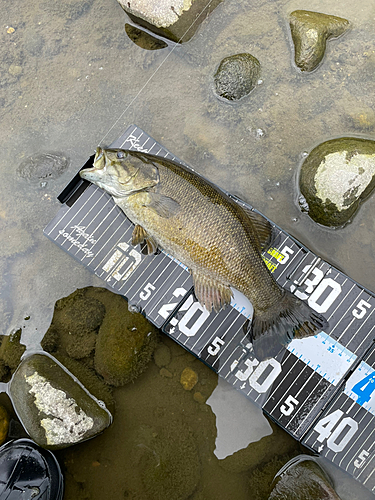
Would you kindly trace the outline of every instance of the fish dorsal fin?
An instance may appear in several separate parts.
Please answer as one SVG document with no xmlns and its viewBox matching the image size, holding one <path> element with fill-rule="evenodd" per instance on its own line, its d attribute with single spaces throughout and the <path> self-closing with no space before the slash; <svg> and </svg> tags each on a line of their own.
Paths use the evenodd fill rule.
<svg viewBox="0 0 375 500">
<path fill-rule="evenodd" d="M 251 221 L 253 225 L 257 235 L 260 247 L 260 251 L 264 251 L 270 247 L 274 239 L 274 235 L 273 228 L 269 221 L 259 213 L 254 211 L 247 207 L 241 205 L 242 208 Z"/>
<path fill-rule="evenodd" d="M 154 254 L 157 250 L 158 247 L 156 241 L 150 236 L 146 232 L 143 227 L 137 224 L 134 229 L 132 235 L 132 245 L 135 246 L 138 244 L 140 244 L 142 248 L 142 253 L 145 255 Z"/>
<path fill-rule="evenodd" d="M 173 217 L 177 214 L 180 209 L 180 204 L 172 198 L 166 196 L 159 193 L 149 192 L 149 202 L 147 203 L 147 207 L 157 213 L 160 217 L 167 218 Z"/>
<path fill-rule="evenodd" d="M 192 274 L 194 285 L 194 290 L 196 297 L 202 306 L 204 306 L 210 313 L 212 309 L 216 312 L 230 304 L 232 295 L 230 287 L 204 275 L 194 270 Z"/>
</svg>

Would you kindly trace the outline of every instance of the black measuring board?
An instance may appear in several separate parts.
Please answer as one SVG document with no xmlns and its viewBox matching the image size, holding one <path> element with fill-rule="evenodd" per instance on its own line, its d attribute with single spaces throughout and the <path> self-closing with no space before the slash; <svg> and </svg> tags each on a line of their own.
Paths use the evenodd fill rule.
<svg viewBox="0 0 375 500">
<path fill-rule="evenodd" d="M 363 484 L 375 494 L 375 354 L 375 350 L 373 346 L 368 353 L 342 386 L 339 392 L 315 424 L 309 431 L 302 443 L 325 457 L 346 471 Z"/>
<path fill-rule="evenodd" d="M 254 401 L 275 421 L 298 440 L 308 436 L 323 411 L 333 400 L 348 374 L 355 369 L 372 344 L 375 333 L 375 296 L 316 255 L 273 223 L 275 237 L 271 248 L 263 253 L 263 259 L 277 282 L 306 302 L 329 321 L 329 329 L 312 337 L 301 340 L 295 339 L 274 358 L 259 362 L 254 355 L 246 333 L 254 310 L 248 299 L 235 290 L 230 306 L 218 313 L 208 311 L 198 303 L 193 293 L 193 284 L 188 268 L 163 251 L 153 256 L 144 256 L 139 246 L 131 247 L 133 225 L 115 204 L 111 196 L 82 179 L 77 175 L 58 197 L 63 204 L 59 212 L 44 230 L 45 235 L 102 279 L 110 289 L 125 296 L 132 308 L 143 312 L 149 320 L 228 381 L 232 386 Z M 138 127 L 132 124 L 111 146 L 154 154 L 183 163 Z M 374 460 L 375 454 L 372 448 L 368 452 L 368 463 Z M 248 209 L 254 209 L 239 199 L 226 193 Z M 92 165 L 92 156 L 83 168 Z"/>
</svg>

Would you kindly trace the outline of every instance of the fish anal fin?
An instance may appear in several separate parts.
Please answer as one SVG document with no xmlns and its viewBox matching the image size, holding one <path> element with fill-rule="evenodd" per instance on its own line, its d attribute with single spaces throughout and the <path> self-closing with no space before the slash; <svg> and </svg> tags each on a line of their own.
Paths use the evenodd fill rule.
<svg viewBox="0 0 375 500">
<path fill-rule="evenodd" d="M 251 221 L 257 234 L 260 246 L 260 251 L 263 251 L 267 249 L 271 246 L 274 239 L 274 233 L 273 228 L 269 221 L 259 213 L 252 210 L 246 207 L 241 205 L 244 211 Z"/>
<path fill-rule="evenodd" d="M 154 254 L 157 250 L 158 246 L 154 238 L 147 234 L 143 227 L 137 224 L 134 229 L 132 235 L 132 245 L 135 246 L 140 243 L 141 247 L 141 250 L 144 255 Z"/>
<path fill-rule="evenodd" d="M 194 285 L 194 290 L 196 297 L 202 306 L 204 306 L 210 313 L 212 309 L 217 313 L 231 303 L 232 292 L 230 287 L 198 272 L 194 271 L 192 273 Z"/>
</svg>

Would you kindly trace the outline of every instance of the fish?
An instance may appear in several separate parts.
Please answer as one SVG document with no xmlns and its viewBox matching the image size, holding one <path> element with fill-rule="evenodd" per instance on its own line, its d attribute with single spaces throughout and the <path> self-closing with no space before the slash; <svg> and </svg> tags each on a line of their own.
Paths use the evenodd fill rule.
<svg viewBox="0 0 375 500">
<path fill-rule="evenodd" d="M 176 258 L 188 268 L 192 276 L 195 295 L 200 304 L 208 310 L 218 312 L 230 304 L 233 293 L 232 288 L 238 290 L 251 301 L 254 311 L 252 321 L 246 332 L 252 344 L 255 355 L 260 361 L 274 356 L 294 338 L 302 338 L 314 335 L 328 326 L 326 319 L 293 294 L 278 285 L 262 259 L 261 252 L 271 244 L 273 236 L 272 227 L 268 220 L 255 211 L 242 206 L 216 186 L 192 170 L 173 161 L 146 153 L 122 149 L 103 149 L 98 146 L 92 167 L 79 171 L 82 178 L 95 184 L 111 195 L 114 201 L 135 225 L 132 235 L 132 246 L 140 244 L 144 254 L 152 254 L 161 249 Z"/>
</svg>

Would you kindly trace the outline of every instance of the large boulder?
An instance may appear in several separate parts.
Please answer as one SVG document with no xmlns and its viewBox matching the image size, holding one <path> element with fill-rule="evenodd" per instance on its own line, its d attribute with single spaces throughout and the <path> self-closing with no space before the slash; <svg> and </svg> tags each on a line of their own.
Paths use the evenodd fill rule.
<svg viewBox="0 0 375 500">
<path fill-rule="evenodd" d="M 290 28 L 295 50 L 295 65 L 302 71 L 313 71 L 320 63 L 325 53 L 327 39 L 336 38 L 343 34 L 349 28 L 349 23 L 346 19 L 321 13 L 302 10 L 296 10 L 290 14 Z"/>
<path fill-rule="evenodd" d="M 102 432 L 112 421 L 111 415 L 103 403 L 92 396 L 85 389 L 65 368 L 49 355 L 40 353 L 36 353 L 24 359 L 19 366 L 10 382 L 9 393 L 18 416 L 29 435 L 36 443 L 45 448 L 56 449 L 64 448 L 91 438 Z"/>
<path fill-rule="evenodd" d="M 192 37 L 203 20 L 210 14 L 222 0 L 126 0 L 117 0 L 121 6 L 133 21 L 157 34 L 165 37 L 175 42 L 186 42 Z"/>
<path fill-rule="evenodd" d="M 351 220 L 360 205 L 372 192 L 375 186 L 375 141 L 355 138 L 340 138 L 324 142 L 314 148 L 304 161 L 301 168 L 299 183 L 301 193 L 300 202 L 302 210 L 306 211 L 313 220 L 323 225 L 333 227 L 341 227 Z"/>
</svg>

